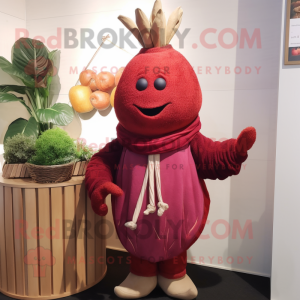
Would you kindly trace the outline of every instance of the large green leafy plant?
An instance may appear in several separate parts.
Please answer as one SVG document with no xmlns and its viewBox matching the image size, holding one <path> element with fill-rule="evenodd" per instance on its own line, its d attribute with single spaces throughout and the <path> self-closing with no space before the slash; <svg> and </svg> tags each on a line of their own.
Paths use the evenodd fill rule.
<svg viewBox="0 0 300 300">
<path fill-rule="evenodd" d="M 10 124 L 6 133 L 4 140 L 19 133 L 23 134 L 26 136 L 32 136 L 36 137 L 46 130 L 52 128 L 53 125 L 64 126 L 68 125 L 73 120 L 73 109 L 67 104 L 58 103 L 54 104 L 50 103 L 49 94 L 51 83 L 53 78 L 56 74 L 53 59 L 57 50 L 50 52 L 42 42 L 37 40 L 26 38 L 20 38 L 14 45 L 12 49 L 12 63 L 0 55 L 0 68 L 8 74 L 21 80 L 24 86 L 18 85 L 0 85 L 0 103 L 14 102 L 18 101 L 26 108 L 30 115 L 29 121 L 23 118 L 19 118 Z M 12 91 L 22 95 L 21 97 L 12 94 Z"/>
</svg>

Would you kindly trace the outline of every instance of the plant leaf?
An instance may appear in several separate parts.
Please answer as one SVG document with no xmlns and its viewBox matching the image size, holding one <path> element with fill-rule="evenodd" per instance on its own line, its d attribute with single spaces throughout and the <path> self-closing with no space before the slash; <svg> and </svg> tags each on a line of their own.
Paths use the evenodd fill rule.
<svg viewBox="0 0 300 300">
<path fill-rule="evenodd" d="M 58 72 L 57 73 L 57 69 L 54 64 L 54 58 L 57 52 L 57 50 L 52 50 L 54 51 L 49 52 L 48 57 L 52 62 L 53 66 L 53 70 L 51 76 L 48 77 L 47 84 L 48 92 L 50 89 L 50 87 L 54 76 L 56 76 Z"/>
<path fill-rule="evenodd" d="M 49 93 L 48 89 L 43 88 L 39 88 L 39 92 L 40 96 L 46 99 L 47 97 L 48 99 Z M 51 78 L 50 76 L 49 78 Z"/>
<path fill-rule="evenodd" d="M 53 61 L 53 59 L 57 51 L 57 50 L 58 49 L 54 50 L 48 53 L 48 58 Z"/>
<path fill-rule="evenodd" d="M 73 114 L 73 109 L 67 104 L 59 103 L 55 103 L 52 107 L 44 109 L 38 109 L 36 112 L 37 116 L 41 123 L 42 122 L 47 123 L 51 122 L 55 125 L 61 126 L 65 126 L 69 124 L 73 120 L 74 112 Z"/>
<path fill-rule="evenodd" d="M 11 137 L 19 133 L 23 134 L 26 136 L 33 136 L 37 138 L 39 132 L 38 125 L 34 117 L 30 117 L 28 121 L 22 118 L 19 118 L 12 122 L 9 126 L 4 138 L 4 142 L 9 137 Z"/>
<path fill-rule="evenodd" d="M 53 65 L 52 60 L 48 58 L 49 51 L 44 44 L 40 41 L 28 38 L 20 38 L 14 45 L 12 51 L 12 64 L 18 69 L 33 78 L 35 83 L 35 87 L 40 87 L 47 88 L 47 78 L 52 75 L 53 69 Z"/>
<path fill-rule="evenodd" d="M 6 73 L 12 76 L 15 76 L 22 80 L 25 85 L 29 87 L 33 87 L 35 86 L 35 82 L 34 79 L 25 73 L 24 70 L 20 70 L 3 57 L 0 57 L 0 68 Z"/>
<path fill-rule="evenodd" d="M 28 107 L 23 99 L 24 98 L 18 97 L 13 94 L 3 92 L 2 93 L 0 89 L 0 103 L 16 102 L 17 101 L 19 102 L 26 108 L 30 115 L 32 115 L 32 112 L 29 106 Z"/>
<path fill-rule="evenodd" d="M 26 89 L 28 88 L 24 86 L 12 85 L 0 85 L 0 92 L 6 93 L 11 92 L 15 92 L 21 94 L 26 94 Z"/>
</svg>

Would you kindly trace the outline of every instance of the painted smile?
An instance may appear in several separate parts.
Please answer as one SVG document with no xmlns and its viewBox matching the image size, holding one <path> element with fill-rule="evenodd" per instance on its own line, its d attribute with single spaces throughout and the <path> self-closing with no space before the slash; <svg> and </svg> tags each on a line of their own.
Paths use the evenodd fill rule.
<svg viewBox="0 0 300 300">
<path fill-rule="evenodd" d="M 143 114 L 147 116 L 155 116 L 159 114 L 166 106 L 170 104 L 171 103 L 167 103 L 163 105 L 158 107 L 152 108 L 142 108 L 134 104 L 135 107 Z"/>
</svg>

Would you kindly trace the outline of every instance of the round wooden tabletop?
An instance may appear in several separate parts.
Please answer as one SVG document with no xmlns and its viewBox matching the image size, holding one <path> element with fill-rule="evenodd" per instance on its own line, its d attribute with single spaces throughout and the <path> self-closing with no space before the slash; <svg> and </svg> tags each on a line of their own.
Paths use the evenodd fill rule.
<svg viewBox="0 0 300 300">
<path fill-rule="evenodd" d="M 44 188 L 58 187 L 62 187 L 81 184 L 84 180 L 86 176 L 75 176 L 73 177 L 68 181 L 63 182 L 59 183 L 43 183 L 45 184 L 40 183 L 36 183 L 30 178 L 9 179 L 5 179 L 0 174 L 0 186 L 6 186 L 22 188 L 41 188 L 46 187 Z"/>
</svg>

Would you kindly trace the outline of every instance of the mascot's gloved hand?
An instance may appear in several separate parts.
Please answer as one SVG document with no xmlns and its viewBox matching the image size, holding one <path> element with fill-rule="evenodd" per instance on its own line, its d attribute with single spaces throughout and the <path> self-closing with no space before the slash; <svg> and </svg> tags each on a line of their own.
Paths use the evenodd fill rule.
<svg viewBox="0 0 300 300">
<path fill-rule="evenodd" d="M 236 141 L 235 148 L 236 153 L 237 153 L 242 156 L 243 156 L 247 155 L 247 151 L 252 147 L 256 139 L 256 131 L 254 127 L 247 127 L 241 132 Z"/>
<path fill-rule="evenodd" d="M 91 204 L 93 209 L 95 213 L 101 216 L 105 216 L 107 214 L 108 210 L 107 206 L 104 202 L 106 197 L 110 194 L 114 196 L 119 196 L 123 195 L 123 190 L 113 183 L 111 182 L 107 182 L 103 184 L 98 188 L 94 190 L 91 196 Z"/>
</svg>

